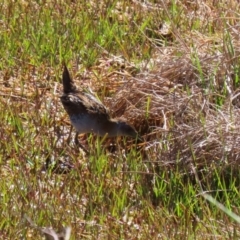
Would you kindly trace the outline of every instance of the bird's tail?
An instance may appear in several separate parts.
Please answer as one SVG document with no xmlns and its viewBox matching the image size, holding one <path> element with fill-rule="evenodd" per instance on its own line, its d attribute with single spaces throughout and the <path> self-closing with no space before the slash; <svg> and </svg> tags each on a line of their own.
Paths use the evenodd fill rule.
<svg viewBox="0 0 240 240">
<path fill-rule="evenodd" d="M 73 81 L 68 70 L 67 66 L 64 63 L 64 69 L 62 77 L 63 88 L 63 92 L 66 94 L 72 92 L 76 92 L 77 90 L 76 86 L 75 86 Z"/>
</svg>

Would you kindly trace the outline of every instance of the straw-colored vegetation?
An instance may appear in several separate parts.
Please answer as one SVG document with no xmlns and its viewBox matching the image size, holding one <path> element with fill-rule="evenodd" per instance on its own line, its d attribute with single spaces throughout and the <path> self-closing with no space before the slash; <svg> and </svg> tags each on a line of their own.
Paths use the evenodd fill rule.
<svg viewBox="0 0 240 240">
<path fill-rule="evenodd" d="M 239 175 L 240 151 L 239 57 L 240 51 L 239 4 L 237 0 L 225 1 L 187 1 L 183 0 L 153 1 L 69 1 L 63 0 L 27 1 L 4 0 L 0 4 L 0 108 L 0 160 L 1 166 L 0 239 L 42 239 L 66 227 L 71 227 L 71 239 L 240 239 L 239 219 L 240 187 Z M 90 151 L 89 157 L 75 147 L 70 129 L 70 123 L 59 99 L 62 91 L 61 78 L 63 61 L 67 64 L 78 87 L 94 93 L 109 109 L 113 117 L 122 117 L 132 124 L 140 134 L 143 141 L 139 143 L 127 138 L 111 139 L 101 139 L 91 135 L 81 136 L 81 141 Z"/>
</svg>

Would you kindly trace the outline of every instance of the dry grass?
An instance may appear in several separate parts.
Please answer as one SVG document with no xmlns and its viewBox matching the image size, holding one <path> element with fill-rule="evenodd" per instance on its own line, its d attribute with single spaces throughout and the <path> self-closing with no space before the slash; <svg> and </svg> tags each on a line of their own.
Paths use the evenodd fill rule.
<svg viewBox="0 0 240 240">
<path fill-rule="evenodd" d="M 240 115 L 239 110 L 239 5 L 238 1 L 207 1 L 160 1 L 156 3 L 136 1 L 120 1 L 113 3 L 105 1 L 77 2 L 45 1 L 40 4 L 21 1 L 17 4 L 5 2 L 0 6 L 6 16 L 0 22 L 3 29 L 1 62 L 0 79 L 0 100 L 2 128 L 0 132 L 1 196 L 2 217 L 0 221 L 0 235 L 6 239 L 36 239 L 39 233 L 25 219 L 25 214 L 40 226 L 51 226 L 55 229 L 72 226 L 72 239 L 165 239 L 219 239 L 227 237 L 237 239 L 239 235 L 239 226 L 217 208 L 208 204 L 201 196 L 204 191 L 209 192 L 228 208 L 239 214 L 239 130 Z M 91 156 L 85 156 L 71 143 L 67 143 L 70 131 L 69 121 L 59 100 L 62 91 L 61 80 L 61 61 L 66 61 L 79 88 L 91 90 L 105 103 L 114 117 L 123 117 L 133 124 L 144 140 L 136 145 L 131 139 L 121 139 L 102 142 L 92 136 L 81 139 L 90 148 Z M 56 170 L 63 166 L 68 174 L 58 175 Z M 26 19 L 21 14 L 22 10 L 26 15 Z"/>
</svg>

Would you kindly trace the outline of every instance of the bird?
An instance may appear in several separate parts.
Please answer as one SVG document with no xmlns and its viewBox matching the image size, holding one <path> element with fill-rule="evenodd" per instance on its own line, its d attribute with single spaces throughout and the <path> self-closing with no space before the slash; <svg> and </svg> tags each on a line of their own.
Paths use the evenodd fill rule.
<svg viewBox="0 0 240 240">
<path fill-rule="evenodd" d="M 129 136 L 133 138 L 137 138 L 138 134 L 134 127 L 129 124 L 125 121 L 121 119 L 117 118 L 111 118 L 109 111 L 103 104 L 103 103 L 91 94 L 78 90 L 70 74 L 66 65 L 64 63 L 64 68 L 62 76 L 63 92 L 62 96 L 60 98 L 63 106 L 69 117 L 70 121 L 72 125 L 76 130 L 76 134 L 74 139 L 76 145 L 80 146 L 86 153 L 87 151 L 80 143 L 78 139 L 79 134 L 91 133 L 100 136 L 114 137 L 121 136 Z"/>
</svg>

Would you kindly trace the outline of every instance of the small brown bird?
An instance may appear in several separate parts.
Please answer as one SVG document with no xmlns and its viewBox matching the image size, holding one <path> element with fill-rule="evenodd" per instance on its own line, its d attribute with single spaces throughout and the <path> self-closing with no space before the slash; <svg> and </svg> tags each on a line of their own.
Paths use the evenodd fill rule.
<svg viewBox="0 0 240 240">
<path fill-rule="evenodd" d="M 76 130 L 75 141 L 76 144 L 81 146 L 84 149 L 82 145 L 78 142 L 78 135 L 84 133 L 93 133 L 100 136 L 116 137 L 117 136 L 130 136 L 134 138 L 137 138 L 137 133 L 134 128 L 125 122 L 119 119 L 114 119 L 110 118 L 109 112 L 102 103 L 90 94 L 78 91 L 72 79 L 66 66 L 64 66 L 63 77 L 62 75 L 63 89 L 63 94 L 60 98 L 64 108 L 68 114 L 70 119 L 71 123 Z"/>
</svg>

